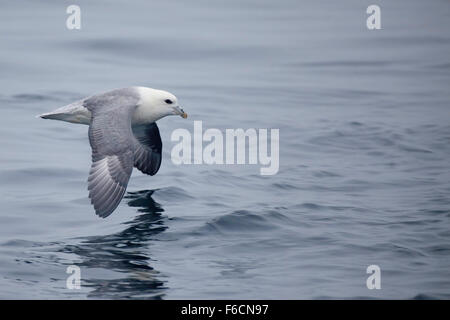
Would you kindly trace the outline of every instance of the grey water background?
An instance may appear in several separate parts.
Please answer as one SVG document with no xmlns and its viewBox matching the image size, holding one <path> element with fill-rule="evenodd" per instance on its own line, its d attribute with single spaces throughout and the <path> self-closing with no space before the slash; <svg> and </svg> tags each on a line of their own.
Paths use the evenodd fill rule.
<svg viewBox="0 0 450 320">
<path fill-rule="evenodd" d="M 0 147 L 0 298 L 37 299 L 131 298 L 136 299 L 257 299 L 378 298 L 397 299 L 450 298 L 450 89 L 450 3 L 446 1 L 268 1 L 234 0 L 222 1 L 189 1 L 1 1 L 0 6 Z M 175 92 L 190 118 L 169 117 L 158 121 L 164 145 L 163 164 L 157 176 L 149 177 L 134 171 L 126 196 L 116 211 L 106 219 L 96 217 L 87 199 L 86 180 L 91 161 L 86 126 L 34 118 L 38 115 L 97 92 L 135 85 L 149 86 Z M 202 120 L 205 128 L 280 128 L 280 171 L 275 176 L 261 176 L 257 165 L 233 166 L 173 165 L 170 158 L 172 130 L 180 127 L 193 131 L 193 120 Z M 366 28 L 366 7 L 373 3 L 381 6 L 382 30 L 370 31 Z M 75 3 L 81 6 L 82 30 L 66 30 L 66 6 Z M 79 291 L 66 289 L 66 268 L 72 264 L 81 267 L 82 286 Z M 381 290 L 366 289 L 366 268 L 373 263 L 381 267 Z"/>
</svg>

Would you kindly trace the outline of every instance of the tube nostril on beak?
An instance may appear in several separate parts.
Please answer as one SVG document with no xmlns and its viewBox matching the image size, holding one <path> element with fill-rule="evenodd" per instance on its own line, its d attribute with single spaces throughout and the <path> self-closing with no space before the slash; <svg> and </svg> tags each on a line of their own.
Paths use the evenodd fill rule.
<svg viewBox="0 0 450 320">
<path fill-rule="evenodd" d="M 174 110 L 177 112 L 175 113 L 179 115 L 183 118 L 187 118 L 187 114 L 185 113 L 183 109 L 177 106 L 178 107 L 174 107 Z"/>
</svg>

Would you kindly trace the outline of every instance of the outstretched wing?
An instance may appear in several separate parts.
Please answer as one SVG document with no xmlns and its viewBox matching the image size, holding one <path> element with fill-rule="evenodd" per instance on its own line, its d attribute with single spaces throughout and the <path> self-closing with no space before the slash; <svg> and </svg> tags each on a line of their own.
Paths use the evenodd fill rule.
<svg viewBox="0 0 450 320">
<path fill-rule="evenodd" d="M 97 215 L 104 218 L 108 216 L 116 209 L 124 195 L 132 170 L 132 158 L 133 154 L 130 152 L 118 155 L 104 156 L 93 162 L 91 168 L 88 180 L 89 197 L 93 205 Z"/>
<path fill-rule="evenodd" d="M 136 140 L 134 156 L 134 166 L 142 172 L 146 174 L 152 175 L 156 174 L 160 167 L 162 158 L 162 143 L 158 127 L 155 122 L 150 124 L 133 126 L 132 130 Z"/>
<path fill-rule="evenodd" d="M 86 101 L 86 107 L 92 112 L 92 116 L 89 131 L 89 139 L 92 150 L 92 164 L 88 180 L 89 197 L 95 209 L 97 215 L 104 218 L 110 215 L 116 208 L 120 202 L 125 192 L 130 177 L 132 172 L 134 160 L 134 147 L 136 140 L 131 129 L 131 117 L 135 107 L 133 96 L 126 100 L 121 96 L 120 102 L 112 98 L 105 98 Z"/>
</svg>

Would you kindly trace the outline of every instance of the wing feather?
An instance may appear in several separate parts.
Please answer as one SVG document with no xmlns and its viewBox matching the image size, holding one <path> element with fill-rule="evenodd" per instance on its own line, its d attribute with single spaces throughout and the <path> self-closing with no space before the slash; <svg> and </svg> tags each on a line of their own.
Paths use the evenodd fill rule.
<svg viewBox="0 0 450 320">
<path fill-rule="evenodd" d="M 89 139 L 92 150 L 92 163 L 89 175 L 88 182 L 89 197 L 93 205 L 97 215 L 104 218 L 108 216 L 116 209 L 124 195 L 132 172 L 134 160 L 134 153 L 136 140 L 131 129 L 131 118 L 136 106 L 137 99 L 134 90 L 116 90 L 106 94 L 93 97 L 85 101 L 85 107 L 92 113 L 91 122 L 89 128 Z"/>
<path fill-rule="evenodd" d="M 121 155 L 106 156 L 99 160 L 93 162 L 88 179 L 88 184 L 89 196 L 96 212 L 100 217 L 107 217 L 116 209 L 124 195 L 132 170 L 132 153 L 131 152 Z M 128 165 L 123 165 L 123 163 L 128 163 Z"/>
<path fill-rule="evenodd" d="M 162 143 L 158 127 L 155 122 L 150 124 L 133 126 L 132 130 L 136 140 L 134 155 L 134 166 L 142 172 L 146 174 L 153 175 L 157 173 L 160 167 L 162 158 Z"/>
</svg>

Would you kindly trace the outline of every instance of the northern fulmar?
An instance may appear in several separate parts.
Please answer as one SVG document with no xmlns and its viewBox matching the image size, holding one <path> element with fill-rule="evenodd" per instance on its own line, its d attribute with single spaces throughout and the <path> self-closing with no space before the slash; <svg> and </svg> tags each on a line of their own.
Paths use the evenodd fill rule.
<svg viewBox="0 0 450 320">
<path fill-rule="evenodd" d="M 97 215 L 104 218 L 110 215 L 117 207 L 123 197 L 134 166 L 145 174 L 152 175 L 156 174 L 160 167 L 162 155 L 162 143 L 158 127 L 155 122 L 165 116 L 176 115 L 186 118 L 187 114 L 181 109 L 175 96 L 169 92 L 145 87 L 131 87 L 113 90 L 88 97 L 39 116 L 40 118 L 59 120 L 73 123 L 89 125 L 88 135 L 92 151 L 92 163 L 88 180 L 89 197 Z"/>
</svg>

